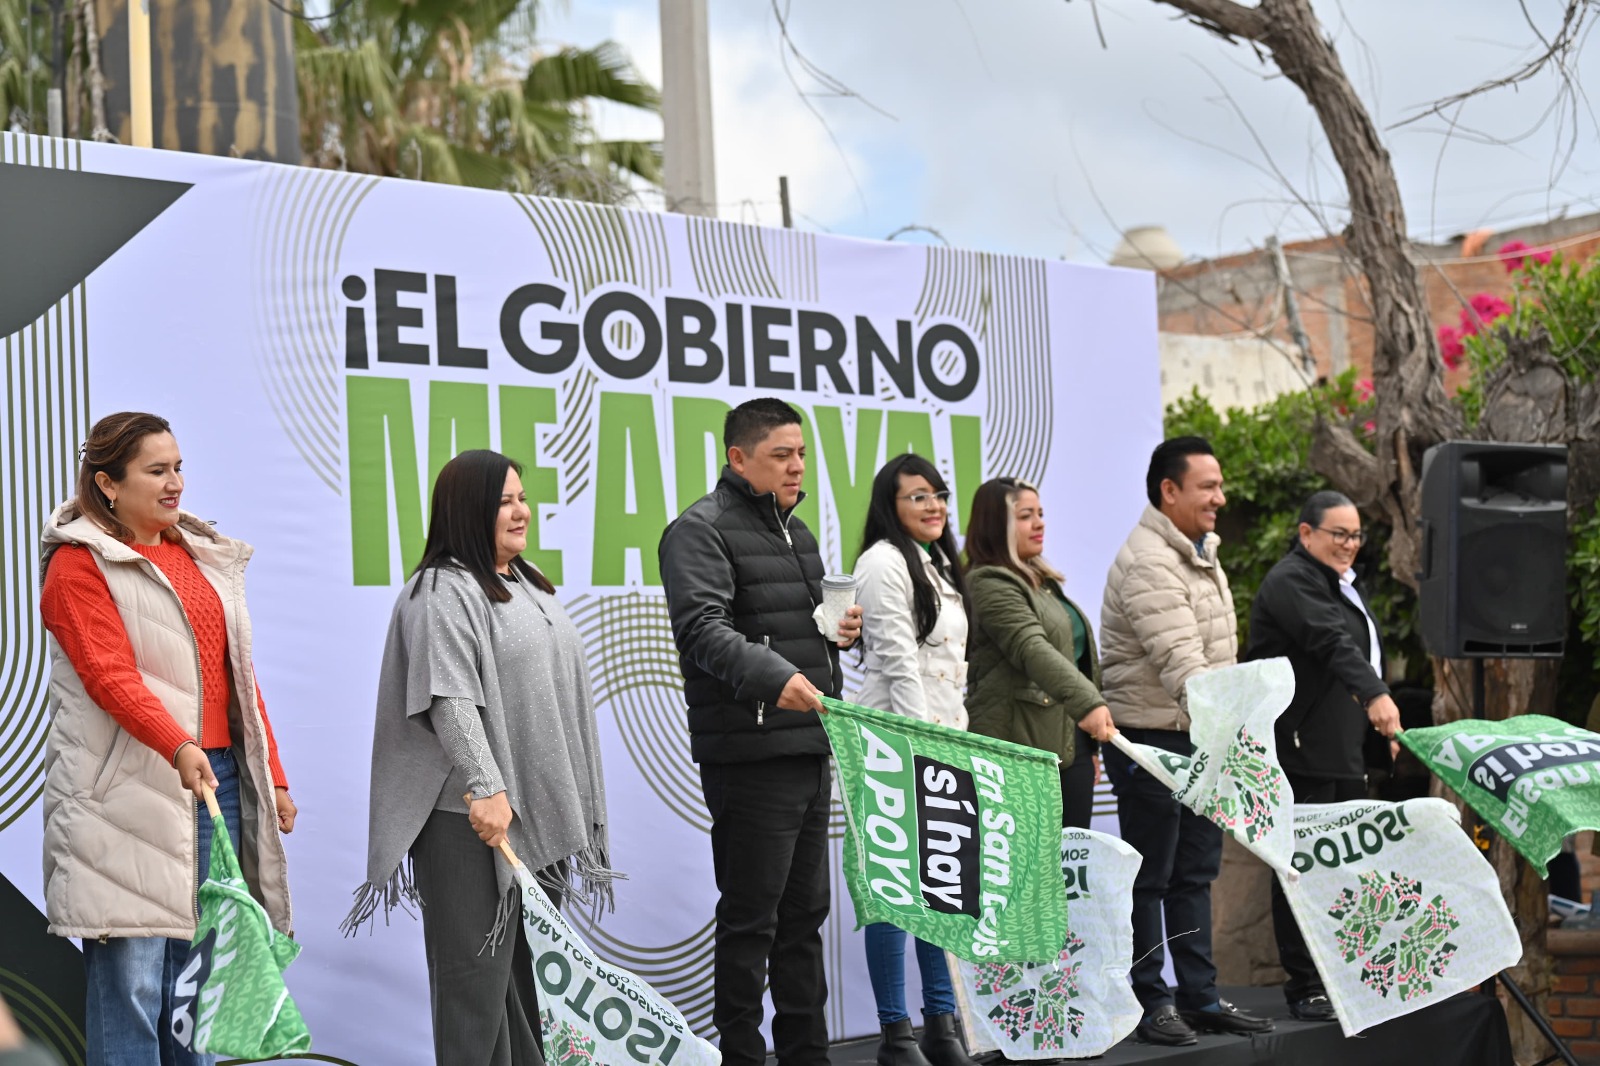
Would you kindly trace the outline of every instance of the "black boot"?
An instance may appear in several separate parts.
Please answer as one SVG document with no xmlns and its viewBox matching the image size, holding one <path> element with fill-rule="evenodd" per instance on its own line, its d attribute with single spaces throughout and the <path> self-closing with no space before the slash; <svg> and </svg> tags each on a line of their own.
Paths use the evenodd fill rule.
<svg viewBox="0 0 1600 1066">
<path fill-rule="evenodd" d="M 925 1026 L 920 1042 L 920 1050 L 930 1066 L 978 1066 L 968 1055 L 955 1029 L 955 1019 L 953 1014 L 924 1015 Z"/>
<path fill-rule="evenodd" d="M 877 1063 L 881 1066 L 931 1066 L 920 1050 L 914 1038 L 911 1023 L 908 1018 L 882 1026 L 882 1040 L 877 1055 Z"/>
</svg>

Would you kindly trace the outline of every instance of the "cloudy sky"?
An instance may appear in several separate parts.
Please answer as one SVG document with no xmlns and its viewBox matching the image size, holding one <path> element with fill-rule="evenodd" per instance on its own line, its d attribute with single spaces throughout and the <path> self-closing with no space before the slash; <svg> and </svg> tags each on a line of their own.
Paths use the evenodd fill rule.
<svg viewBox="0 0 1600 1066">
<path fill-rule="evenodd" d="M 1123 228 L 1164 224 L 1189 256 L 1211 256 L 1255 245 L 1273 231 L 1289 238 L 1320 234 L 1323 223 L 1293 202 L 1297 191 L 1337 225 L 1343 187 L 1303 97 L 1246 49 L 1220 42 L 1151 0 L 1097 0 L 1107 48 L 1098 43 L 1091 0 L 777 0 L 798 55 L 860 96 L 830 95 L 785 45 L 772 0 L 708 0 L 719 201 L 722 217 L 778 225 L 777 176 L 788 175 L 797 226 L 876 239 L 908 225 L 932 227 L 958 247 L 1103 262 Z M 1552 77 L 1468 103 L 1451 128 L 1438 117 L 1387 131 L 1414 237 L 1442 240 L 1471 229 L 1600 211 L 1600 121 L 1585 99 L 1563 110 Z M 1538 40 L 1512 0 L 1317 0 L 1317 9 L 1358 89 L 1383 127 L 1399 122 L 1424 104 L 1516 68 Z M 618 41 L 649 80 L 660 85 L 659 0 L 571 0 L 545 17 L 541 34 L 548 44 Z M 660 119 L 608 111 L 597 116 L 609 136 L 659 136 Z M 1525 0 L 1546 35 L 1556 27 L 1564 0 Z M 1578 81 L 1600 86 L 1600 42 L 1593 42 L 1573 72 Z"/>
</svg>

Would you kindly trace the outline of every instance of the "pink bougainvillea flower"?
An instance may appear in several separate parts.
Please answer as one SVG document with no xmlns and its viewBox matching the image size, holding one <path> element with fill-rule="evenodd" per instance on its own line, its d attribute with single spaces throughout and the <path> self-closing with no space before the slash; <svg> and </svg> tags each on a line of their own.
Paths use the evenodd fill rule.
<svg viewBox="0 0 1600 1066">
<path fill-rule="evenodd" d="M 1438 338 L 1442 359 L 1447 368 L 1454 369 L 1460 365 L 1464 357 L 1465 351 L 1461 341 L 1462 331 L 1446 325 L 1438 328 Z"/>
<path fill-rule="evenodd" d="M 1551 252 L 1548 248 L 1533 250 L 1525 241 L 1513 240 L 1501 246 L 1497 253 L 1502 258 L 1507 272 L 1513 272 L 1522 269 L 1528 258 L 1542 265 L 1550 262 Z"/>
<path fill-rule="evenodd" d="M 1462 314 L 1463 327 L 1470 321 L 1475 327 L 1471 329 L 1464 328 L 1464 332 L 1476 332 L 1476 325 L 1480 321 L 1484 326 L 1512 312 L 1511 305 L 1503 299 L 1490 293 L 1482 292 L 1471 297 L 1469 301 L 1471 313 L 1464 310 Z"/>
<path fill-rule="evenodd" d="M 1370 435 L 1375 434 L 1376 428 L 1375 421 L 1368 421 L 1362 426 L 1365 432 Z"/>
<path fill-rule="evenodd" d="M 1358 399 L 1363 402 L 1371 399 L 1374 394 L 1374 386 L 1371 379 L 1360 379 L 1355 384 L 1355 392 Z"/>
</svg>

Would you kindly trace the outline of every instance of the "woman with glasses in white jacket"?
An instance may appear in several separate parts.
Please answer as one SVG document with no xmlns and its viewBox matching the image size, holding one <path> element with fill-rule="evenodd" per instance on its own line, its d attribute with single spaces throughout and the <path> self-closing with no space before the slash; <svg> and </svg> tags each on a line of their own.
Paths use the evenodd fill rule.
<svg viewBox="0 0 1600 1066">
<path fill-rule="evenodd" d="M 890 460 L 875 476 L 860 554 L 855 569 L 862 612 L 865 683 L 854 698 L 857 703 L 962 730 L 968 725 L 964 704 L 969 609 L 954 536 L 949 527 L 948 488 L 932 462 L 913 454 L 904 454 Z M 905 997 L 905 931 L 885 922 L 865 927 L 866 954 L 883 1036 L 876 1060 L 882 1066 L 973 1066 L 955 1030 L 953 989 L 943 950 L 918 939 L 915 950 L 922 981 L 924 1031 L 920 1044 L 914 1039 Z"/>
</svg>

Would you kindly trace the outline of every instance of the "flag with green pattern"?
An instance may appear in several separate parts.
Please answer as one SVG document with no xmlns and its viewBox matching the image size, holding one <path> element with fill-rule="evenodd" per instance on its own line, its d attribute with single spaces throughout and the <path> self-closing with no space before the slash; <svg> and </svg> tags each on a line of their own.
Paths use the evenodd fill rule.
<svg viewBox="0 0 1600 1066">
<path fill-rule="evenodd" d="M 1057 958 L 1067 935 L 1066 902 L 1060 864 L 1061 795 L 1057 756 L 1048 752 L 825 698 L 823 721 L 833 747 L 848 827 L 844 868 L 859 923 L 889 922 L 970 962 L 1039 961 Z"/>
<path fill-rule="evenodd" d="M 307 1051 L 311 1046 L 310 1034 L 283 981 L 282 972 L 299 953 L 299 945 L 275 928 L 246 885 L 221 815 L 212 817 L 213 833 L 208 877 L 199 888 L 200 919 L 190 953 L 177 979 L 171 1031 L 180 1045 L 193 1051 L 246 1059 L 261 1059 Z"/>
<path fill-rule="evenodd" d="M 1463 720 L 1436 727 L 1405 730 L 1398 739 L 1545 877 L 1547 861 L 1560 851 L 1564 838 L 1583 829 L 1600 829 L 1600 735 L 1543 715 L 1522 715 L 1501 721 Z"/>
<path fill-rule="evenodd" d="M 1099 1056 L 1132 1034 L 1144 1013 L 1127 980 L 1132 964 L 1132 886 L 1141 864 L 1141 854 L 1118 838 L 1089 830 L 1067 829 L 1061 833 L 1060 870 L 1066 889 L 1070 932 L 1056 959 L 1035 962 L 960 962 L 950 968 L 969 1053 L 1000 1051 L 1005 1061 L 1058 1060 Z"/>
<path fill-rule="evenodd" d="M 721 1066 L 720 1050 L 695 1033 L 675 1006 L 638 975 L 601 958 L 566 921 L 527 869 L 514 859 L 508 844 L 501 849 L 512 862 L 521 895 L 521 917 L 539 990 L 544 1060 L 550 1066 Z"/>
<path fill-rule="evenodd" d="M 1497 875 L 1460 826 L 1455 806 L 1431 797 L 1395 803 L 1364 801 L 1294 807 L 1294 879 L 1279 875 L 1282 887 L 1346 1037 L 1469 989 L 1521 959 L 1522 943 L 1502 895 Z"/>
<path fill-rule="evenodd" d="M 1208 671 L 1189 680 L 1186 687 L 1193 755 L 1183 755 L 1116 736 L 1112 742 L 1136 764 L 1172 790 L 1175 799 L 1217 825 L 1277 871 L 1288 873 L 1294 848 L 1291 815 L 1293 794 L 1277 756 L 1274 724 L 1294 696 L 1294 670 L 1285 658 L 1274 658 Z"/>
</svg>

